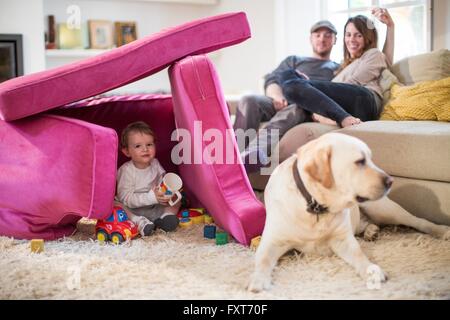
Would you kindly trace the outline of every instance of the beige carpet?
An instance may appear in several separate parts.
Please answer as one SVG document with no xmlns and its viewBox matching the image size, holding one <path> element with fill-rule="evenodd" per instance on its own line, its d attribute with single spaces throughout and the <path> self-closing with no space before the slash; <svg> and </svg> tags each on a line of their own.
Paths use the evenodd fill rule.
<svg viewBox="0 0 450 320">
<path fill-rule="evenodd" d="M 248 293 L 244 288 L 252 270 L 254 252 L 247 248 L 234 242 L 220 247 L 211 240 L 203 238 L 202 227 L 198 225 L 188 229 L 179 229 L 173 233 L 157 232 L 154 236 L 134 240 L 128 245 L 102 245 L 94 240 L 92 221 L 85 221 L 74 236 L 58 241 L 45 242 L 45 252 L 38 254 L 30 253 L 30 242 L 0 237 L 0 299 L 450 299 L 450 242 L 435 239 L 406 228 L 384 228 L 376 242 L 359 240 L 366 254 L 388 273 L 389 281 L 378 290 L 369 290 L 366 285 L 349 266 L 335 256 L 325 257 L 292 253 L 283 257 L 274 272 L 274 285 L 270 291 L 257 294 Z"/>
</svg>

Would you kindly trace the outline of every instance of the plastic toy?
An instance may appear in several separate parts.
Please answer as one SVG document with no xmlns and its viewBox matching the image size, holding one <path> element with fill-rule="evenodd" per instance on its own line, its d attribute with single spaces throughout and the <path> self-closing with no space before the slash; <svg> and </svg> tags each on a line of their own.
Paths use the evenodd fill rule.
<svg viewBox="0 0 450 320">
<path fill-rule="evenodd" d="M 40 253 L 44 251 L 44 240 L 42 239 L 32 239 L 31 242 L 31 252 L 38 253 Z"/>
<path fill-rule="evenodd" d="M 196 211 L 200 213 L 201 214 L 205 214 L 206 212 L 205 208 L 190 208 L 190 210 Z"/>
<path fill-rule="evenodd" d="M 189 218 L 192 222 L 193 224 L 197 224 L 204 223 L 205 221 L 205 216 L 200 209 L 194 209 L 188 208 L 190 209 L 183 209 L 179 212 L 178 212 L 177 216 L 180 220 L 184 218 Z"/>
<path fill-rule="evenodd" d="M 216 245 L 223 245 L 228 243 L 228 233 L 224 232 L 216 232 Z"/>
<path fill-rule="evenodd" d="M 205 216 L 203 215 L 198 215 L 200 216 L 195 216 L 190 218 L 194 224 L 201 224 L 205 222 Z"/>
<path fill-rule="evenodd" d="M 179 226 L 182 228 L 186 228 L 187 227 L 192 226 L 193 223 L 190 218 L 181 218 L 179 222 Z"/>
<path fill-rule="evenodd" d="M 205 215 L 204 220 L 206 221 L 203 221 L 207 224 L 211 224 L 215 222 L 214 221 L 213 218 L 209 215 Z"/>
<path fill-rule="evenodd" d="M 210 239 L 214 239 L 216 236 L 216 226 L 210 225 L 205 225 L 204 228 L 204 237 Z"/>
<path fill-rule="evenodd" d="M 261 240 L 261 236 L 258 236 L 254 238 L 251 241 L 250 248 L 255 251 L 256 251 L 256 250 L 259 245 Z"/>
<path fill-rule="evenodd" d="M 106 241 L 111 240 L 115 244 L 120 244 L 125 240 L 130 239 L 130 240 L 138 235 L 138 229 L 136 225 L 129 219 L 125 211 L 122 207 L 118 206 L 114 206 L 113 211 L 109 218 L 105 220 L 98 220 L 95 228 L 97 240 L 102 241 Z"/>
</svg>

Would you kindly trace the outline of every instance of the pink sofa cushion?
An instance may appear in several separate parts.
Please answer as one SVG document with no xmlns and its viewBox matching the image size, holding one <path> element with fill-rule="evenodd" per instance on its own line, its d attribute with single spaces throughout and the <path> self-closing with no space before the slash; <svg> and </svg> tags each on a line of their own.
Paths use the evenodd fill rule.
<svg viewBox="0 0 450 320">
<path fill-rule="evenodd" d="M 8 121 L 18 119 L 102 93 L 140 79 L 157 72 L 177 60 L 188 55 L 199 53 L 205 53 L 241 42 L 250 37 L 250 30 L 245 13 L 230 13 L 197 20 L 175 27 L 166 29 L 162 31 L 105 53 L 85 60 L 49 70 L 12 79 L 0 84 L 0 119 Z"/>
<path fill-rule="evenodd" d="M 0 138 L 2 148 L 0 154 L 0 235 L 24 238 L 40 237 L 46 239 L 55 239 L 74 230 L 76 221 L 83 216 L 91 218 L 106 217 L 111 210 L 115 189 L 117 154 L 117 136 L 114 130 L 102 127 L 82 121 L 53 115 L 42 115 L 10 122 L 0 121 Z"/>
<path fill-rule="evenodd" d="M 189 189 L 211 214 L 217 224 L 231 234 L 240 243 L 249 245 L 252 238 L 261 234 L 264 226 L 265 218 L 265 209 L 261 203 L 254 194 L 239 156 L 237 144 L 233 133 L 227 108 L 222 92 L 218 76 L 213 66 L 208 58 L 204 56 L 195 56 L 186 58 L 174 64 L 169 70 L 173 99 L 175 117 L 178 129 L 187 129 L 191 134 L 191 162 L 201 158 L 206 149 L 212 148 L 210 140 L 207 144 L 205 141 L 210 139 L 203 136 L 206 131 L 212 129 L 219 133 L 223 140 L 222 148 L 215 151 L 224 155 L 219 161 L 208 161 L 202 160 L 200 164 L 179 164 L 179 170 L 185 184 Z M 198 130 L 201 136 L 195 136 Z M 227 151 L 229 152 L 227 161 Z M 201 131 L 199 126 L 201 122 Z"/>
</svg>

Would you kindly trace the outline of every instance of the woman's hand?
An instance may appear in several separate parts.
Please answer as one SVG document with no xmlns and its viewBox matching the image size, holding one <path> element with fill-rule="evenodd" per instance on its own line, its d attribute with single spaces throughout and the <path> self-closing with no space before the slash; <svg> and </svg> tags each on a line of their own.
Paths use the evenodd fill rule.
<svg viewBox="0 0 450 320">
<path fill-rule="evenodd" d="M 392 27 L 394 26 L 394 22 L 390 14 L 387 9 L 377 7 L 371 10 L 372 15 L 376 17 L 380 22 L 384 24 L 388 27 Z"/>
</svg>

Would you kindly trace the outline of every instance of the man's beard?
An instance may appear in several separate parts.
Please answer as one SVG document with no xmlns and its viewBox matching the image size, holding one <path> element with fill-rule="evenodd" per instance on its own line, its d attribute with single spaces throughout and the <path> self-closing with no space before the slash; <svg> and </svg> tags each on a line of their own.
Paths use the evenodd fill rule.
<svg viewBox="0 0 450 320">
<path fill-rule="evenodd" d="M 319 56 L 323 58 L 326 58 L 330 56 L 331 52 L 331 50 L 323 51 L 320 52 L 316 50 L 314 50 L 314 53 Z"/>
</svg>

